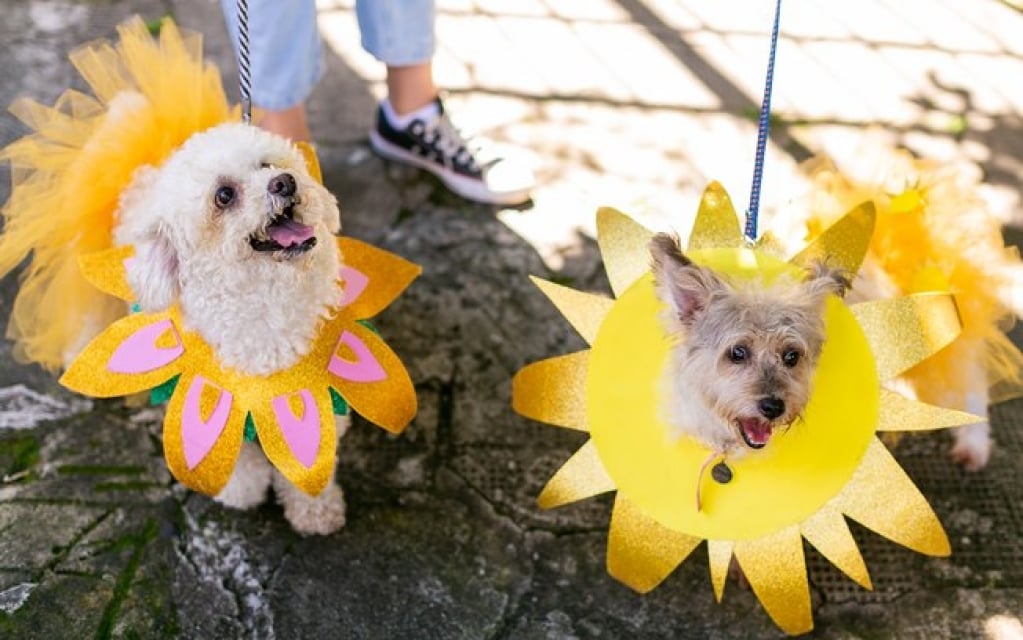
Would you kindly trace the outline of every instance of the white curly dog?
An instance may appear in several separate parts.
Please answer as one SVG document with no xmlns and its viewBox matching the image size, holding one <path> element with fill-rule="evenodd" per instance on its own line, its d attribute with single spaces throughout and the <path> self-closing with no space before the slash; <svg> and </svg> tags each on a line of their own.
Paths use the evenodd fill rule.
<svg viewBox="0 0 1023 640">
<path fill-rule="evenodd" d="M 341 230 L 337 200 L 309 174 L 301 153 L 287 140 L 246 124 L 224 124 L 191 137 L 160 168 L 141 168 L 121 198 L 114 231 L 116 245 L 134 244 L 137 257 L 128 264 L 128 278 L 142 311 L 157 312 L 178 303 L 186 330 L 197 331 L 213 349 L 224 366 L 258 377 L 289 368 L 309 352 L 320 325 L 341 296 L 337 278 L 341 259 L 333 235 Z M 293 529 L 304 534 L 328 534 L 345 525 L 345 507 L 342 490 L 335 481 L 315 498 L 295 487 L 268 462 L 258 444 L 245 442 L 230 481 L 215 499 L 232 508 L 247 509 L 263 502 L 271 485 Z M 339 438 L 348 429 L 349 419 L 338 417 Z"/>
</svg>

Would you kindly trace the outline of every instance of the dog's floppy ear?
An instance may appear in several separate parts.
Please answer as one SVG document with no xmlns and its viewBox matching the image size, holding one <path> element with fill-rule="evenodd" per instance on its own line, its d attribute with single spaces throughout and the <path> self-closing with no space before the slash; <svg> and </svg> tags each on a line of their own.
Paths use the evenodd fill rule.
<svg viewBox="0 0 1023 640">
<path fill-rule="evenodd" d="M 834 294 L 841 298 L 847 293 L 851 286 L 851 275 L 846 271 L 842 269 L 831 267 L 823 260 L 816 260 L 808 266 L 808 275 L 803 285 L 807 293 L 816 304 L 822 305 L 828 294 Z"/>
<path fill-rule="evenodd" d="M 129 281 L 137 297 L 137 302 L 143 310 L 152 312 L 168 308 L 175 302 L 179 292 L 179 267 L 178 254 L 169 237 L 158 227 L 151 230 L 135 244 L 135 255 L 128 270 Z"/>
<path fill-rule="evenodd" d="M 157 193 L 158 170 L 150 166 L 143 166 L 138 169 L 129 188 L 121 194 L 117 215 L 119 220 L 116 233 L 118 243 L 134 245 L 135 254 L 127 266 L 127 279 L 136 297 L 135 301 L 144 311 L 157 311 L 168 308 L 176 300 L 179 290 L 178 253 L 161 218 Z"/>
<path fill-rule="evenodd" d="M 658 295 L 672 310 L 684 327 L 690 325 L 709 303 L 712 294 L 716 291 L 725 289 L 726 285 L 711 271 L 695 264 L 683 254 L 678 237 L 665 233 L 658 233 L 652 239 L 649 246 L 652 258 L 652 267 Z"/>
</svg>

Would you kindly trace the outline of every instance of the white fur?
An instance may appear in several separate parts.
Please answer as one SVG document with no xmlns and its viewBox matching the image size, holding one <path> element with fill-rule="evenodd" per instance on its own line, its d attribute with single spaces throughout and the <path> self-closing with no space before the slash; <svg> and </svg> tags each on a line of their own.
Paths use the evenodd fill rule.
<svg viewBox="0 0 1023 640">
<path fill-rule="evenodd" d="M 193 136 L 160 167 L 139 169 L 130 188 L 122 194 L 114 231 L 116 244 L 134 244 L 137 257 L 128 265 L 128 278 L 143 311 L 158 311 L 178 302 L 186 329 L 198 332 L 211 345 L 223 365 L 251 375 L 264 376 L 290 367 L 309 352 L 323 320 L 342 295 L 337 280 L 341 259 L 332 235 L 341 229 L 336 199 L 308 174 L 303 158 L 289 141 L 251 126 L 228 123 Z M 231 479 L 217 499 L 226 505 L 246 510 L 262 502 L 271 483 L 293 528 L 303 533 L 329 533 L 344 525 L 344 504 L 339 487 L 333 483 L 318 497 L 307 496 L 278 474 L 255 444 L 245 444 Z M 294 220 L 315 228 L 316 246 L 301 255 L 259 252 L 250 245 L 250 235 L 264 231 L 282 202 L 267 189 L 271 181 L 285 172 L 295 179 Z M 230 206 L 218 207 L 214 201 L 217 190 L 227 184 L 237 193 Z"/>
<path fill-rule="evenodd" d="M 258 444 L 245 442 L 234 470 L 227 484 L 216 499 L 224 505 L 245 511 L 263 503 L 271 486 L 284 510 L 285 516 L 295 531 L 304 535 L 316 534 L 325 535 L 338 530 L 345 524 L 345 504 L 341 487 L 332 481 L 318 496 L 310 496 L 296 487 L 270 464 Z M 346 416 L 336 416 L 335 421 L 338 439 L 342 438 L 350 427 L 350 418 Z M 336 459 L 331 471 L 332 477 L 336 469 Z"/>
<path fill-rule="evenodd" d="M 302 157 L 288 141 L 250 126 L 229 123 L 192 137 L 159 169 L 142 170 L 121 201 L 114 233 L 117 244 L 135 244 L 138 257 L 131 265 L 127 275 L 144 311 L 158 311 L 179 300 L 187 329 L 198 331 L 209 342 L 225 365 L 258 376 L 287 368 L 308 352 L 321 320 L 340 297 L 337 282 L 339 260 L 332 233 L 340 229 L 336 200 L 307 174 Z M 303 199 L 300 221 L 315 226 L 318 246 L 305 255 L 282 262 L 252 251 L 247 237 L 267 221 L 266 183 L 284 170 L 297 179 L 299 197 Z M 211 204 L 215 189 L 220 179 L 229 180 L 241 190 L 239 208 L 219 213 Z"/>
<path fill-rule="evenodd" d="M 296 531 L 304 535 L 326 535 L 344 527 L 346 507 L 341 486 L 332 481 L 318 496 L 310 496 L 296 487 L 275 468 L 272 473 L 271 482 L 278 499 L 284 510 L 285 517 Z M 350 418 L 346 416 L 336 416 L 335 421 L 338 439 L 342 438 L 347 432 L 350 426 Z M 336 467 L 336 456 L 335 464 L 331 471 L 333 477 Z"/>
<path fill-rule="evenodd" d="M 244 442 L 229 481 L 217 496 L 217 500 L 226 505 L 236 509 L 245 510 L 258 506 L 266 500 L 268 489 L 271 483 L 273 468 L 257 443 Z"/>
</svg>

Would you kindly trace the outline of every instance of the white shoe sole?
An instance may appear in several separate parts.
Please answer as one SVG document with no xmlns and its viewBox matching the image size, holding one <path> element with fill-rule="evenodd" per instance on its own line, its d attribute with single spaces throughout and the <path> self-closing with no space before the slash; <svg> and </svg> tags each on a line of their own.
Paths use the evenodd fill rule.
<svg viewBox="0 0 1023 640">
<path fill-rule="evenodd" d="M 515 205 L 525 203 L 529 198 L 531 188 L 524 188 L 503 192 L 496 192 L 489 189 L 482 181 L 459 175 L 387 141 L 374 130 L 370 130 L 371 147 L 380 155 L 392 160 L 415 166 L 434 175 L 452 191 L 463 198 L 487 204 L 502 205 Z"/>
</svg>

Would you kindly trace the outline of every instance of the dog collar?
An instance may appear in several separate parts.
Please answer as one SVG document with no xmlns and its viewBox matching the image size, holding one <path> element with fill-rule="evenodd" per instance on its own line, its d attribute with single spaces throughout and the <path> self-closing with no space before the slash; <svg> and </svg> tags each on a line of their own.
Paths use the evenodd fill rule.
<svg viewBox="0 0 1023 640">
<path fill-rule="evenodd" d="M 389 305 L 421 271 L 419 267 L 392 254 L 348 237 L 336 239 L 344 264 L 339 274 L 339 300 L 332 316 L 324 321 L 309 353 L 290 368 L 265 376 L 248 375 L 221 366 L 212 349 L 197 332 L 185 330 L 178 307 L 155 313 L 139 312 L 118 320 L 87 345 L 61 378 L 62 385 L 95 398 L 121 396 L 149 390 L 176 380 L 169 398 L 163 429 L 163 447 L 169 470 L 180 483 L 210 496 L 219 493 L 231 475 L 244 438 L 246 422 L 251 421 L 265 455 L 282 474 L 306 493 L 318 495 L 331 479 L 336 453 L 335 396 L 362 416 L 393 434 L 403 431 L 418 409 L 414 388 L 402 361 L 365 321 Z M 83 257 L 81 264 L 86 279 L 100 290 L 129 302 L 135 297 L 126 279 L 125 262 L 133 257 L 133 247 L 122 247 Z"/>
</svg>

